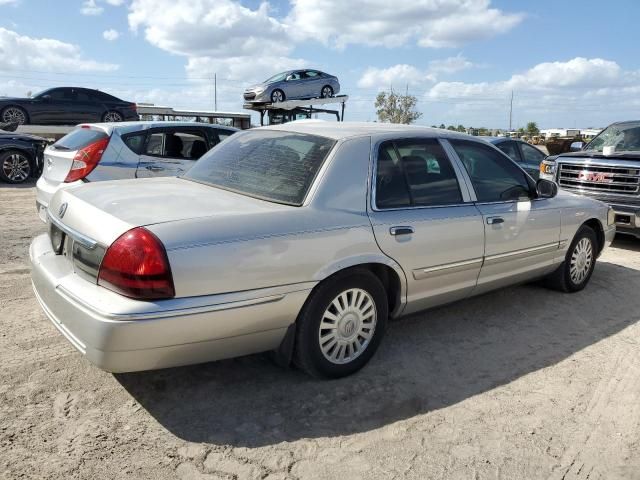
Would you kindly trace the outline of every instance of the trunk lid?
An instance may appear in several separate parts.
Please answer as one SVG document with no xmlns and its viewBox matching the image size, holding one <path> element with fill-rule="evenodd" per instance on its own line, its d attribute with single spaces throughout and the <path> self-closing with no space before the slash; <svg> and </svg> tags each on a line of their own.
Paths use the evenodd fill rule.
<svg viewBox="0 0 640 480">
<path fill-rule="evenodd" d="M 104 245 L 109 245 L 123 233 L 134 227 L 213 216 L 221 218 L 231 216 L 260 214 L 269 211 L 295 208 L 268 202 L 180 178 L 166 177 L 110 181 L 89 183 L 59 190 L 52 199 L 49 208 L 50 214 L 69 228 Z M 63 203 L 67 203 L 62 219 L 59 214 Z"/>
</svg>

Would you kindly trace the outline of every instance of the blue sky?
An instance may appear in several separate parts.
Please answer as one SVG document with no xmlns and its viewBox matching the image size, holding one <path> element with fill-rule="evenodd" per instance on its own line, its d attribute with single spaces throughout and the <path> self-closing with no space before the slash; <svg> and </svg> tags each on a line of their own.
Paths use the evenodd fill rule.
<svg viewBox="0 0 640 480">
<path fill-rule="evenodd" d="M 622 19 L 640 16 L 640 2 L 630 0 L 596 1 L 400 0 L 281 0 L 266 2 L 250 0 L 0 0 L 0 95 L 19 95 L 57 85 L 74 85 L 98 88 L 134 101 L 204 109 L 213 107 L 212 76 L 217 72 L 219 109 L 240 111 L 242 87 L 288 68 L 313 65 L 340 77 L 343 92 L 352 96 L 345 113 L 350 120 L 375 120 L 374 98 L 377 92 L 390 86 L 416 94 L 423 117 L 419 123 L 501 128 L 507 127 L 510 91 L 514 93 L 514 127 L 536 120 L 541 127 L 603 126 L 613 121 L 640 117 L 640 58 L 637 54 L 640 36 L 636 28 L 625 28 Z"/>
</svg>

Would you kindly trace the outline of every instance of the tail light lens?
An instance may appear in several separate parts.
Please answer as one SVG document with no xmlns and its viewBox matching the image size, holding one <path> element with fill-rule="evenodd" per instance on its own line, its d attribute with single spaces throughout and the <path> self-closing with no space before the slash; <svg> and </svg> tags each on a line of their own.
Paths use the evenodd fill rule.
<svg viewBox="0 0 640 480">
<path fill-rule="evenodd" d="M 71 182 L 85 178 L 97 165 L 101 159 L 103 154 L 109 143 L 109 137 L 102 138 L 88 145 L 77 151 L 76 155 L 74 156 L 71 168 L 64 181 L 66 183 Z"/>
<path fill-rule="evenodd" d="M 145 300 L 170 298 L 176 296 L 171 272 L 165 248 L 158 238 L 150 231 L 142 227 L 138 227 L 124 233 L 108 248 L 101 263 L 98 278 L 98 284 L 113 291 L 128 297 Z"/>
</svg>

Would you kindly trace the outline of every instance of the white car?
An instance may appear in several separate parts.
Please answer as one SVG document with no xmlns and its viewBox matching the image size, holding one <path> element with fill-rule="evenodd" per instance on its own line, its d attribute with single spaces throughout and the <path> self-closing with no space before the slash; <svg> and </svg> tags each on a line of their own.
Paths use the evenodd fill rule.
<svg viewBox="0 0 640 480">
<path fill-rule="evenodd" d="M 200 157 L 214 146 L 238 130 L 234 128 L 202 123 L 186 122 L 127 122 L 113 123 L 82 124 L 70 133 L 45 149 L 43 173 L 37 183 L 37 208 L 40 218 L 46 222 L 46 209 L 52 196 L 58 189 L 87 182 L 152 177 L 179 176 L 188 170 Z"/>
</svg>

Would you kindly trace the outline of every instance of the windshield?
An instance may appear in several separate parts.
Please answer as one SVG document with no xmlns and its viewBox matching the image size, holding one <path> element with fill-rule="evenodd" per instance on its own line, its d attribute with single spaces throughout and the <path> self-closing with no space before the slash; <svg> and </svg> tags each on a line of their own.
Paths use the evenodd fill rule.
<svg viewBox="0 0 640 480">
<path fill-rule="evenodd" d="M 636 122 L 628 122 L 611 125 L 604 130 L 589 143 L 583 150 L 590 151 L 603 152 L 604 147 L 613 147 L 613 151 L 618 152 L 640 152 L 640 121 Z"/>
<path fill-rule="evenodd" d="M 297 133 L 263 130 L 241 132 L 234 135 L 201 158 L 183 177 L 228 190 L 269 201 L 297 206 L 301 205 L 317 173 L 336 142 L 324 137 Z"/>
<path fill-rule="evenodd" d="M 275 82 L 282 81 L 286 78 L 287 74 L 287 72 L 283 72 L 285 73 L 280 73 L 269 78 L 262 83 L 271 83 Z"/>
<path fill-rule="evenodd" d="M 36 98 L 46 94 L 52 90 L 54 90 L 50 88 L 39 92 L 33 95 L 31 95 L 31 98 Z"/>
</svg>

